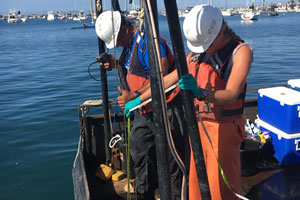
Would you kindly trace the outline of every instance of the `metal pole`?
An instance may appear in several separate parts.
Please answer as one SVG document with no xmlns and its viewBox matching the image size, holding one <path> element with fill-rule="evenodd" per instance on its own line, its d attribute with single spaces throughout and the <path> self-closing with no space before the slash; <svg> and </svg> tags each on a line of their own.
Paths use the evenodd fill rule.
<svg viewBox="0 0 300 200">
<path fill-rule="evenodd" d="M 159 61 L 160 57 L 156 56 L 158 55 L 155 49 L 155 39 L 159 39 L 159 34 L 157 14 L 157 7 L 156 0 L 151 0 L 152 13 L 154 18 L 157 35 L 157 38 L 154 38 L 153 31 L 150 22 L 150 17 L 149 12 L 148 5 L 145 1 L 145 13 L 146 21 L 145 19 L 148 47 L 148 56 L 149 62 L 150 78 L 152 97 L 153 122 L 156 128 L 157 128 L 154 134 L 155 136 L 155 142 L 157 163 L 157 167 L 158 177 L 160 192 L 160 198 L 163 200 L 171 200 L 171 185 L 168 156 L 167 155 L 166 128 L 168 122 L 166 122 L 167 117 L 166 114 L 166 108 L 164 92 L 162 84 L 162 80 L 161 73 L 159 67 Z"/>
<path fill-rule="evenodd" d="M 202 199 L 211 199 L 205 163 L 203 154 L 201 141 L 199 132 L 197 120 L 194 108 L 194 103 L 192 95 L 189 91 L 181 90 L 184 105 L 186 121 L 188 125 L 188 130 L 190 137 L 191 144 L 195 162 L 197 175 Z M 181 29 L 179 21 L 177 5 L 175 0 L 164 0 L 167 17 L 173 49 L 178 75 L 179 79 L 182 74 L 188 73 L 188 71 L 182 36 Z"/>
<path fill-rule="evenodd" d="M 106 164 L 109 165 L 110 165 L 110 158 L 111 160 L 110 153 L 109 143 L 111 136 L 111 131 L 109 121 L 109 113 L 108 96 L 107 77 L 107 73 L 105 69 L 102 67 L 100 67 L 101 79 L 102 94 L 103 106 L 104 121 L 105 141 L 105 148 Z M 98 17 L 102 12 L 103 11 L 102 6 L 102 2 L 101 0 L 97 0 L 95 1 L 96 5 L 96 16 Z M 98 36 L 98 43 L 99 55 L 104 52 L 105 52 L 105 48 L 104 43 Z"/>
</svg>

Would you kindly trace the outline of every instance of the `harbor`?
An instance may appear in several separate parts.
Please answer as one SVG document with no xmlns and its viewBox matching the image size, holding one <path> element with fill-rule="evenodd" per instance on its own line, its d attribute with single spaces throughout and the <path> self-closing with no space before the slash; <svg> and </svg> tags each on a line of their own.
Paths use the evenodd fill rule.
<svg viewBox="0 0 300 200">
<path fill-rule="evenodd" d="M 38 14 L 27 14 L 27 22 L 8 23 L 8 11 L 1 14 L 0 26 L 1 50 L 0 60 L 2 76 L 1 99 L 1 130 L 1 142 L 3 151 L 1 153 L 1 192 L 0 199 L 74 199 L 74 191 L 72 173 L 73 164 L 78 148 L 80 132 L 80 125 L 78 115 L 78 105 L 82 104 L 87 100 L 102 100 L 101 83 L 92 79 L 88 71 L 88 65 L 93 62 L 98 54 L 98 45 L 97 36 L 94 28 L 73 28 L 77 27 L 83 27 L 83 23 L 93 26 L 91 15 L 89 11 L 85 11 L 85 19 L 77 21 L 72 19 L 59 19 L 59 14 L 54 10 L 55 20 L 47 20 L 48 13 Z M 252 68 L 248 78 L 248 88 L 272 87 L 282 85 L 287 85 L 288 80 L 300 78 L 299 60 L 300 56 L 298 31 L 300 31 L 300 14 L 296 9 L 288 10 L 285 5 L 285 12 L 279 12 L 278 16 L 270 17 L 259 16 L 257 21 L 243 21 L 240 14 L 224 18 L 231 28 L 252 47 L 254 54 Z M 107 72 L 109 99 L 115 102 L 118 96 L 116 75 L 114 70 Z M 160 34 L 164 36 L 171 45 L 171 40 L 166 17 L 162 11 L 158 18 Z M 98 65 L 94 65 L 90 72 L 95 79 L 100 80 Z M 257 91 L 251 91 L 246 94 L 248 99 L 257 98 Z M 111 108 L 112 113 L 118 113 L 121 109 L 113 104 Z M 101 107 L 95 107 L 95 114 L 103 111 Z M 121 49 L 116 49 L 116 54 L 121 55 Z M 184 42 L 186 54 L 190 51 Z M 180 18 L 181 24 L 184 18 Z"/>
</svg>

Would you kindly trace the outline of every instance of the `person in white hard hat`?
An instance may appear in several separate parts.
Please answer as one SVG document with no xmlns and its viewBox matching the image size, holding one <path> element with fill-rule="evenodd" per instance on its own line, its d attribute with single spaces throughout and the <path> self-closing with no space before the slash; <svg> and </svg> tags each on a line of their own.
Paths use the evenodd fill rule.
<svg viewBox="0 0 300 200">
<path fill-rule="evenodd" d="M 123 108 L 128 101 L 136 98 L 137 102 L 139 94 L 150 88 L 149 65 L 148 58 L 147 39 L 146 34 L 137 27 L 132 25 L 117 11 L 107 11 L 98 16 L 95 26 L 96 32 L 100 39 L 104 41 L 108 49 L 121 46 L 124 49 L 117 63 L 112 55 L 108 54 L 110 62 L 102 63 L 99 64 L 107 69 L 115 68 L 115 62 L 126 69 L 127 72 L 126 79 L 120 82 L 126 82 L 128 86 L 127 90 L 119 88 L 121 94 L 118 98 L 118 104 Z M 155 145 L 154 134 L 155 130 L 153 122 L 151 105 L 146 105 L 135 113 L 130 139 L 131 145 L 131 153 L 134 163 L 134 170 L 136 178 L 135 187 L 137 195 L 137 199 L 154 199 L 154 190 L 158 187 L 156 163 Z M 167 95 L 168 107 L 168 116 L 170 116 L 171 130 L 175 145 L 179 155 L 182 155 L 183 149 L 183 133 L 185 128 L 181 118 L 183 111 L 181 99 L 178 94 L 180 88 L 177 88 Z M 165 75 L 175 69 L 174 59 L 172 54 L 165 39 L 160 37 L 160 51 L 162 66 L 162 72 Z M 182 173 L 169 152 L 170 167 L 171 171 L 172 195 L 172 199 L 180 199 L 180 192 Z"/>
<path fill-rule="evenodd" d="M 239 199 L 235 193 L 240 193 L 241 177 L 241 170 L 239 154 L 240 150 L 240 146 L 244 138 L 244 122 L 242 117 L 244 100 L 246 91 L 246 80 L 251 67 L 252 59 L 252 51 L 248 44 L 247 44 L 229 28 L 223 17 L 219 8 L 208 5 L 197 5 L 188 13 L 184 20 L 183 27 L 184 34 L 187 40 L 187 45 L 191 52 L 187 57 L 187 61 L 190 74 L 184 74 L 179 81 L 176 70 L 164 77 L 164 84 L 166 88 L 178 81 L 181 89 L 191 91 L 195 99 L 196 114 L 199 118 L 198 124 L 208 177 L 211 196 L 213 200 L 227 200 Z M 190 172 L 189 179 L 189 200 L 199 200 L 201 197 L 193 155 L 191 152 Z M 139 97 L 143 102 L 151 96 L 151 91 L 148 90 Z M 131 101 L 125 105 L 125 113 L 130 111 L 131 105 Z M 222 176 L 218 165 L 218 161 L 226 177 Z M 207 129 L 209 140 L 205 133 L 204 127 Z M 200 123 L 202 118 L 204 126 Z M 227 181 L 230 187 L 226 186 Z"/>
</svg>

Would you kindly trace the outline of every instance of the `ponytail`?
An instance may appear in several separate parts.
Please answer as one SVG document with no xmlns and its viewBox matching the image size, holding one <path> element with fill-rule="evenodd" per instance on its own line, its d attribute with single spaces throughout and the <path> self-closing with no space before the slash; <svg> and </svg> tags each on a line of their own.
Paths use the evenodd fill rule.
<svg viewBox="0 0 300 200">
<path fill-rule="evenodd" d="M 230 28 L 229 27 L 225 21 L 223 21 L 223 26 L 222 28 L 224 29 L 223 32 L 226 37 L 232 38 L 239 42 L 244 42 L 244 40 L 243 40 L 237 35 L 236 35 L 234 31 Z"/>
</svg>

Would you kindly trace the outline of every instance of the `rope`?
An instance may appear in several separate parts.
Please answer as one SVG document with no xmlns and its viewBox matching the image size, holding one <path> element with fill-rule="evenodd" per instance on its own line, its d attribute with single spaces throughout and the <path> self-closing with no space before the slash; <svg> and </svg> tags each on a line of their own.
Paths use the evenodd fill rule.
<svg viewBox="0 0 300 200">
<path fill-rule="evenodd" d="M 144 8 L 141 8 L 141 9 L 138 13 L 137 19 L 139 20 L 139 29 L 142 33 L 144 30 L 144 25 L 143 27 L 144 21 Z"/>
<path fill-rule="evenodd" d="M 199 121 L 200 121 L 204 131 L 209 141 L 211 147 L 213 151 L 218 164 L 218 167 L 221 175 L 225 183 L 228 188 L 234 195 L 240 199 L 245 200 L 250 200 L 245 197 L 239 194 L 234 192 L 227 179 L 225 175 L 225 173 L 218 159 L 214 149 L 213 145 L 206 128 L 204 124 L 202 119 L 201 118 L 199 112 L 198 115 Z"/>
<path fill-rule="evenodd" d="M 101 9 L 101 5 L 100 0 L 97 0 L 97 3 L 96 7 L 97 5 L 97 10 L 100 11 Z"/>
<path fill-rule="evenodd" d="M 109 147 L 112 148 L 120 141 L 122 141 L 122 137 L 118 134 L 113 137 L 111 139 L 109 143 Z"/>
<path fill-rule="evenodd" d="M 127 118 L 128 124 L 127 123 L 128 127 L 128 134 L 127 143 L 128 141 L 127 150 L 127 200 L 130 200 L 131 199 L 130 190 L 130 118 Z"/>
</svg>

